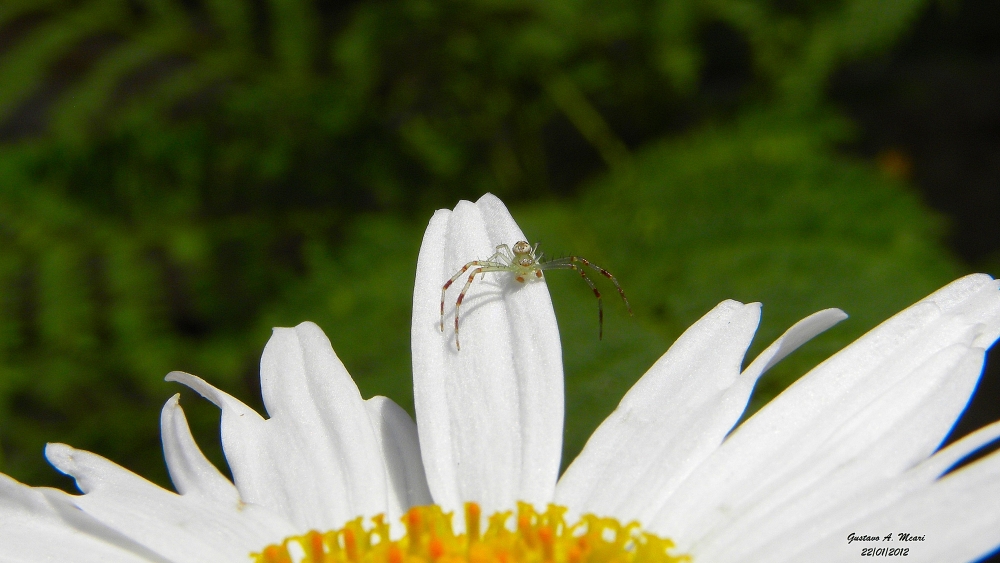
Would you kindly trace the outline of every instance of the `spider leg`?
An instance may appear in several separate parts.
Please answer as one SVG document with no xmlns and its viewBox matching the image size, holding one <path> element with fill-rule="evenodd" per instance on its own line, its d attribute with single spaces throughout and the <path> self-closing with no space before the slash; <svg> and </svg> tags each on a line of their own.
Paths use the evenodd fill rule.
<svg viewBox="0 0 1000 563">
<path fill-rule="evenodd" d="M 579 262 L 597 271 L 607 278 L 612 281 L 620 295 L 631 317 L 633 313 L 624 291 L 615 277 L 608 271 L 590 262 L 585 258 L 573 256 L 557 259 L 545 264 L 566 264 Z"/>
<path fill-rule="evenodd" d="M 490 263 L 490 261 L 484 261 L 476 260 L 466 264 L 450 279 L 443 285 L 442 289 L 440 311 L 440 329 L 443 333 L 443 321 L 446 292 L 449 287 L 464 273 L 470 268 L 475 266 L 476 267 L 482 266 Z"/>
<path fill-rule="evenodd" d="M 478 267 L 471 272 L 462 290 L 457 299 L 455 307 L 455 331 L 456 347 L 460 352 L 459 329 L 459 315 L 460 307 L 469 288 L 474 280 L 476 275 L 482 273 L 483 267 Z"/>
<path fill-rule="evenodd" d="M 478 265 L 473 268 L 457 299 L 455 309 L 455 331 L 456 347 L 460 352 L 459 330 L 460 307 L 468 290 L 475 279 L 476 275 L 481 275 L 483 278 L 487 272 L 502 271 L 506 271 L 505 267 L 489 263 L 483 265 Z M 457 278 L 462 272 L 456 275 Z"/>
<path fill-rule="evenodd" d="M 510 248 L 507 244 L 501 244 L 496 246 L 496 252 L 491 259 L 496 258 L 503 258 L 503 260 L 509 263 L 513 260 L 513 254 Z"/>
<path fill-rule="evenodd" d="M 583 268 L 571 262 L 546 262 L 547 269 L 572 269 L 578 272 L 592 290 L 598 302 L 599 316 L 599 339 L 603 338 L 603 306 L 602 297 L 598 289 L 591 279 L 586 274 Z"/>
</svg>

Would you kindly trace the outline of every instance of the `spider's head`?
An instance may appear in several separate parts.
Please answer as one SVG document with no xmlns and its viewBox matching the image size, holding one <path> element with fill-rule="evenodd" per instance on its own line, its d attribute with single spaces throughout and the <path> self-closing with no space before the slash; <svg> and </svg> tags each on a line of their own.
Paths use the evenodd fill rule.
<svg viewBox="0 0 1000 563">
<path fill-rule="evenodd" d="M 532 249 L 530 244 L 526 241 L 519 241 L 513 245 L 512 250 L 515 255 L 519 258 L 524 255 L 530 256 L 532 253 Z"/>
<path fill-rule="evenodd" d="M 537 262 L 535 255 L 535 249 L 527 241 L 519 241 L 513 245 L 512 250 L 514 256 L 512 261 L 512 265 L 516 274 L 514 279 L 520 283 L 524 283 L 527 277 L 533 274 L 536 278 L 541 278 L 542 274 Z"/>
<path fill-rule="evenodd" d="M 536 261 L 532 247 L 527 241 L 519 241 L 513 245 L 512 250 L 514 257 L 513 263 L 522 268 L 530 268 L 534 266 Z"/>
</svg>

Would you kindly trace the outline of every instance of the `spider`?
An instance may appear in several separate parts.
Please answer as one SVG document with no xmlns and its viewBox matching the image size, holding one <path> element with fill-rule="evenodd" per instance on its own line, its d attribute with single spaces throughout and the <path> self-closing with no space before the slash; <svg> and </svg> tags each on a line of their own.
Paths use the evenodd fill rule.
<svg viewBox="0 0 1000 563">
<path fill-rule="evenodd" d="M 516 281 L 522 284 L 532 277 L 543 278 L 542 271 L 550 269 L 572 269 L 578 272 L 594 293 L 598 301 L 599 323 L 599 339 L 603 338 L 603 307 L 601 294 L 594 283 L 586 274 L 581 264 L 597 271 L 612 281 L 624 302 L 631 317 L 632 311 L 625 294 L 617 280 L 611 273 L 581 257 L 570 256 L 542 262 L 542 254 L 536 255 L 538 243 L 532 246 L 526 241 L 518 241 L 511 247 L 505 244 L 498 245 L 494 254 L 485 260 L 475 260 L 466 264 L 442 286 L 440 330 L 444 330 L 444 317 L 445 293 L 454 282 L 468 270 L 472 270 L 456 302 L 455 311 L 455 326 L 456 348 L 460 351 L 459 334 L 459 310 L 469 288 L 477 275 L 485 276 L 486 272 L 512 272 Z"/>
</svg>

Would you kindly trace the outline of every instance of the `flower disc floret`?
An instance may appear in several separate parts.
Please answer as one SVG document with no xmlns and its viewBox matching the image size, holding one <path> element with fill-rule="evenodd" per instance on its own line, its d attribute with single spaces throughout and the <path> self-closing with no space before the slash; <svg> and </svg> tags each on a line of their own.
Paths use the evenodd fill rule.
<svg viewBox="0 0 1000 563">
<path fill-rule="evenodd" d="M 483 530 L 481 508 L 475 503 L 465 503 L 465 533 L 457 534 L 453 531 L 452 513 L 444 513 L 438 505 L 412 507 L 402 519 L 406 529 L 405 535 L 397 540 L 390 539 L 390 528 L 382 514 L 373 518 L 367 529 L 359 517 L 338 530 L 322 533 L 315 531 L 287 538 L 280 544 L 271 545 L 251 556 L 255 563 L 665 563 L 676 563 L 690 560 L 689 556 L 669 554 L 674 545 L 672 541 L 640 530 L 637 521 L 622 525 L 617 519 L 587 514 L 570 526 L 565 521 L 566 507 L 551 505 L 543 512 L 536 511 L 529 503 L 519 503 L 516 519 L 512 520 L 512 511 L 499 512 L 489 516 Z"/>
</svg>

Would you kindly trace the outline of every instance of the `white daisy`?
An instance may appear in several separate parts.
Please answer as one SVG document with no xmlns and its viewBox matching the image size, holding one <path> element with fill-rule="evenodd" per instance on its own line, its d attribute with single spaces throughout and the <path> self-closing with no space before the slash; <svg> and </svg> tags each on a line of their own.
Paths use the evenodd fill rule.
<svg viewBox="0 0 1000 563">
<path fill-rule="evenodd" d="M 417 425 L 393 402 L 380 396 L 364 401 L 321 330 L 309 323 L 273 332 L 260 364 L 267 419 L 195 376 L 175 372 L 167 376 L 198 391 L 222 409 L 222 441 L 236 485 L 217 471 L 195 445 L 175 395 L 163 408 L 161 420 L 165 458 L 178 495 L 165 490 L 96 455 L 54 443 L 45 450 L 50 463 L 76 479 L 83 496 L 30 487 L 0 475 L 0 562 L 72 561 L 247 562 L 253 554 L 263 561 L 406 562 L 462 559 L 473 563 L 667 561 L 670 554 L 688 554 L 693 561 L 840 561 L 861 558 L 862 549 L 907 550 L 906 561 L 972 561 L 1000 545 L 1000 453 L 947 473 L 957 461 L 1000 435 L 1000 424 L 993 424 L 935 453 L 974 391 L 986 350 L 1000 334 L 999 283 L 984 275 L 962 278 L 894 317 L 809 373 L 732 432 L 760 375 L 802 343 L 845 317 L 838 309 L 822 311 L 796 324 L 741 372 L 742 360 L 759 320 L 760 305 L 725 301 L 692 326 L 628 393 L 560 479 L 558 474 L 563 418 L 563 379 L 558 331 L 544 280 L 515 285 L 506 274 L 492 274 L 477 282 L 462 306 L 462 351 L 439 329 L 441 284 L 468 260 L 491 255 L 495 246 L 526 240 L 501 202 L 490 195 L 433 216 L 419 255 L 411 332 Z M 442 512 L 461 514 L 453 531 Z"/>
</svg>

